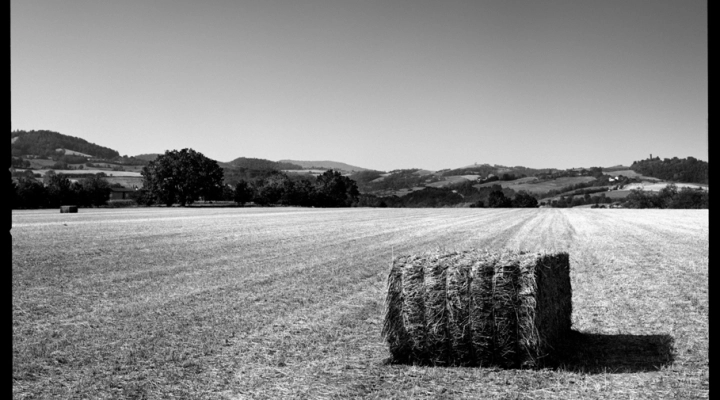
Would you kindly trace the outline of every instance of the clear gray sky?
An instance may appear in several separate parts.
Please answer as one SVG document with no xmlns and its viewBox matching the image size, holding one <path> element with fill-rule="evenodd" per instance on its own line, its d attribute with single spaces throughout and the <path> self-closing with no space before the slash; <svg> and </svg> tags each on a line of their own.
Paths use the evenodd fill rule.
<svg viewBox="0 0 720 400">
<path fill-rule="evenodd" d="M 650 156 L 707 158 L 708 88 L 707 4 L 699 0 L 570 0 L 466 0 L 326 0 L 189 1 L 181 0 L 11 0 L 11 129 L 56 131 L 134 155 L 189 147 L 221 162 L 243 156 L 267 159 L 332 160 L 380 170 L 407 168 L 444 169 L 479 163 L 561 168 L 624 165 Z"/>
</svg>

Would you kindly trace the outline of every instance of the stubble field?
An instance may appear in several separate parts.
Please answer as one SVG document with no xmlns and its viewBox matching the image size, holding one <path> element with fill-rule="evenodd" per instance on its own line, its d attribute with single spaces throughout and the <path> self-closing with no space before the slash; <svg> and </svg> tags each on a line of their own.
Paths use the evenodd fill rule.
<svg viewBox="0 0 720 400">
<path fill-rule="evenodd" d="M 707 398 L 709 393 L 708 250 L 708 210 L 498 209 L 309 209 L 285 208 L 216 209 L 81 209 L 78 214 L 59 214 L 57 210 L 12 211 L 13 396 L 17 399 L 66 398 L 192 399 L 469 398 L 570 399 Z M 380 335 L 387 276 L 392 255 L 420 252 L 438 247 L 569 251 L 573 297 L 573 331 L 559 367 L 539 370 L 422 367 L 386 363 L 389 353 Z"/>
</svg>

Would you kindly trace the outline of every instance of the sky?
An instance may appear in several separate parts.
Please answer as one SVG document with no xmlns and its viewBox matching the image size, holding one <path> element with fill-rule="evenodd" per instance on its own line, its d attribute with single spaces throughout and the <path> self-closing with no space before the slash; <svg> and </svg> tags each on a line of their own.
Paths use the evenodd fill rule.
<svg viewBox="0 0 720 400">
<path fill-rule="evenodd" d="M 239 157 L 343 162 L 360 167 L 386 171 L 411 168 L 436 170 L 478 164 L 555 168 L 627 165 L 650 156 L 708 159 L 708 79 L 707 2 L 698 0 L 525 0 L 381 0 L 234 0 L 230 1 L 142 0 L 11 0 L 11 130 L 50 130 L 77 137 L 130 156 L 189 147 L 223 163 Z"/>
</svg>

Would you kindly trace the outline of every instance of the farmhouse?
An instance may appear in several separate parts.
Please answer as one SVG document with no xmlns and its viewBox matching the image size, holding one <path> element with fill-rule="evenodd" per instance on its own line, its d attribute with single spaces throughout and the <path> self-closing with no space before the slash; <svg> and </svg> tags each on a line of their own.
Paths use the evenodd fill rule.
<svg viewBox="0 0 720 400">
<path fill-rule="evenodd" d="M 137 189 L 128 188 L 122 187 L 124 188 L 112 187 L 109 199 L 112 200 L 120 200 L 129 199 L 129 194 L 134 192 Z"/>
</svg>

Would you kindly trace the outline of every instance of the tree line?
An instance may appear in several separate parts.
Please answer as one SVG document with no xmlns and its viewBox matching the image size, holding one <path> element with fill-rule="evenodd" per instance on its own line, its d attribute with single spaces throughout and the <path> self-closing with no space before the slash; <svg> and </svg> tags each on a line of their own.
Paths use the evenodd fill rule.
<svg viewBox="0 0 720 400">
<path fill-rule="evenodd" d="M 251 202 L 260 205 L 310 206 L 319 207 L 350 207 L 357 201 L 359 193 L 355 182 L 336 171 L 331 170 L 311 179 L 303 177 L 290 177 L 285 173 L 275 170 L 260 174 L 251 179 L 239 179 L 233 187 L 226 184 L 224 178 L 224 170 L 214 161 L 191 149 L 168 151 L 144 167 L 142 172 L 144 189 L 140 201 L 146 204 L 164 204 L 169 206 L 178 202 L 182 207 L 198 200 L 232 200 L 242 205 Z"/>
<path fill-rule="evenodd" d="M 56 174 L 50 171 L 41 182 L 29 177 L 19 177 L 17 183 L 11 179 L 10 184 L 10 191 L 12 208 L 18 209 L 56 208 L 62 205 L 76 205 L 80 207 L 95 207 L 107 205 L 112 186 L 104 178 L 103 173 L 87 176 L 75 182 L 71 182 L 69 178 L 62 174 Z"/>
<path fill-rule="evenodd" d="M 650 208 L 673 209 L 709 209 L 709 191 L 699 188 L 682 187 L 679 190 L 675 184 L 670 184 L 656 193 L 650 192 L 639 189 L 632 190 L 625 200 L 623 206 L 629 208 Z"/>
</svg>

